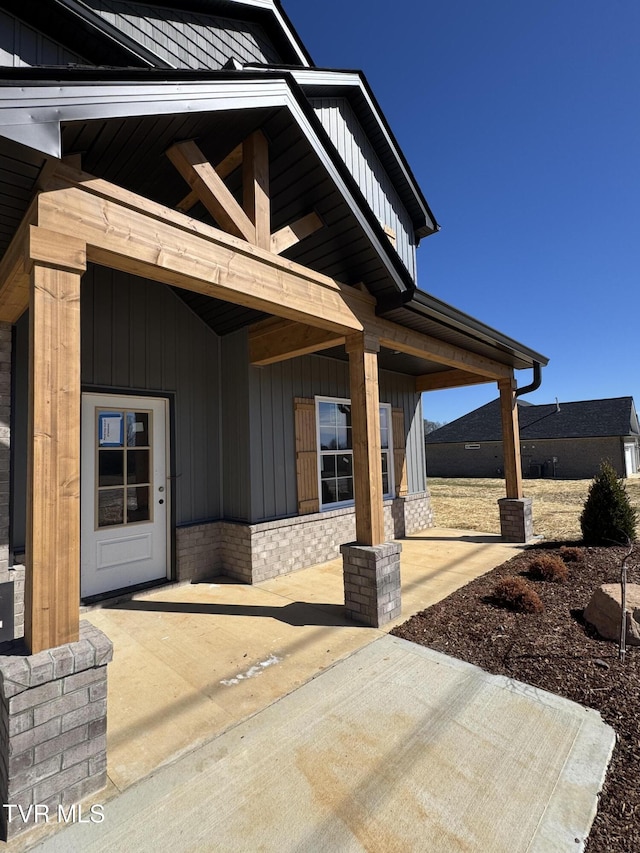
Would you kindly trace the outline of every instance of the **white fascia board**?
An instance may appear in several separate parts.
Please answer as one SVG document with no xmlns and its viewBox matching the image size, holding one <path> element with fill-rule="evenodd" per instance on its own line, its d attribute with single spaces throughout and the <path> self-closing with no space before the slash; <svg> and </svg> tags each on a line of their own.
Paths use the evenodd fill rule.
<svg viewBox="0 0 640 853">
<path fill-rule="evenodd" d="M 408 289 L 390 259 L 385 247 L 343 179 L 334 161 L 317 135 L 307 116 L 286 81 L 282 79 L 271 80 L 266 77 L 257 82 L 240 80 L 216 82 L 103 85 L 69 85 L 0 87 L 0 134 L 56 158 L 62 157 L 61 123 L 66 122 L 196 112 L 214 112 L 228 110 L 286 107 L 306 137 L 332 181 L 357 219 L 392 279 L 402 293 Z"/>
<path fill-rule="evenodd" d="M 97 85 L 36 87 L 23 86 L 16 88 L 0 87 L 0 136 L 5 135 L 5 129 L 10 128 L 10 138 L 55 157 L 62 157 L 60 126 L 62 122 L 180 113 L 286 106 L 291 98 L 289 87 L 282 81 L 269 81 L 258 90 L 250 81 L 231 82 L 216 84 L 177 84 L 171 83 L 151 84 Z M 48 132 L 43 135 L 40 128 L 47 126 Z M 38 147 L 40 140 L 46 147 Z"/>
<path fill-rule="evenodd" d="M 365 100 L 378 125 L 381 132 L 408 184 L 411 188 L 424 215 L 426 221 L 432 228 L 436 228 L 429 212 L 424 206 L 414 180 L 407 171 L 402 159 L 399 155 L 396 144 L 389 135 L 376 107 L 371 100 L 359 74 L 355 72 L 345 71 L 290 69 L 289 72 L 301 87 L 310 86 L 337 86 L 357 88 Z"/>
</svg>

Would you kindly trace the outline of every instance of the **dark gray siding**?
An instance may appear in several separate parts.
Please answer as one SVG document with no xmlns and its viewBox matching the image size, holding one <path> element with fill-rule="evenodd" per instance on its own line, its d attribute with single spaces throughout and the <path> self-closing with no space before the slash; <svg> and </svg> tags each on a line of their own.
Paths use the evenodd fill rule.
<svg viewBox="0 0 640 853">
<path fill-rule="evenodd" d="M 396 233 L 396 250 L 415 281 L 416 271 L 415 242 L 412 221 L 390 179 L 347 100 L 343 98 L 317 98 L 311 100 L 315 112 L 381 224 L 389 226 Z"/>
<path fill-rule="evenodd" d="M 247 336 L 244 330 L 221 338 L 222 367 L 221 372 L 221 394 L 222 406 L 221 421 L 223 452 L 221 461 L 223 477 L 223 502 L 225 519 L 248 521 L 250 517 L 250 472 L 249 467 L 250 443 L 249 381 Z"/>
<path fill-rule="evenodd" d="M 0 11 L 0 67 L 29 67 L 41 65 L 66 65 L 70 63 L 78 63 L 87 64 L 83 58 L 69 51 L 63 46 L 52 40 L 7 12 Z"/>
<path fill-rule="evenodd" d="M 83 279 L 82 292 L 82 380 L 84 386 L 175 393 L 175 466 L 176 524 L 221 517 L 221 500 L 219 404 L 219 339 L 169 288 L 101 267 L 90 267 Z"/>
<path fill-rule="evenodd" d="M 251 413 L 250 424 L 251 483 L 251 522 L 297 514 L 294 419 L 294 398 L 321 396 L 349 397 L 348 363 L 320 356 L 309 356 L 262 368 L 250 368 Z M 407 461 L 409 492 L 414 493 L 425 490 L 425 471 L 421 400 L 420 395 L 414 393 L 414 377 L 380 371 L 380 401 L 404 409 L 407 438 Z"/>
<path fill-rule="evenodd" d="M 231 57 L 243 62 L 263 62 L 277 64 L 280 58 L 264 32 L 256 24 L 175 9 L 170 9 L 115 0 L 86 0 L 87 4 L 103 18 L 153 53 L 160 59 L 176 68 L 207 69 L 220 69 Z"/>
</svg>

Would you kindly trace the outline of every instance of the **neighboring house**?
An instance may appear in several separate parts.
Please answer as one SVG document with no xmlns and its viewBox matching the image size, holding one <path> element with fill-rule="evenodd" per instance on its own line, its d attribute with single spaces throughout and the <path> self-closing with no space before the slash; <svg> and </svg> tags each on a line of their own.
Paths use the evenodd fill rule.
<svg viewBox="0 0 640 853">
<path fill-rule="evenodd" d="M 603 460 L 610 461 L 621 478 L 638 473 L 640 458 L 640 428 L 632 396 L 608 399 L 535 405 L 519 401 L 520 446 L 523 476 L 571 479 L 592 478 Z M 503 476 L 500 401 L 495 400 L 436 430 L 425 437 L 428 475 L 439 477 L 490 477 Z"/>
<path fill-rule="evenodd" d="M 433 523 L 426 482 L 421 391 L 491 381 L 499 386 L 504 418 L 506 484 L 505 535 L 526 538 L 527 499 L 521 498 L 514 371 L 546 365 L 546 358 L 416 288 L 416 247 L 439 227 L 362 73 L 317 69 L 277 0 L 192 0 L 146 3 L 117 0 L 1 0 L 0 31 L 0 406 L 3 419 L 2 512 L 2 579 L 15 590 L 16 625 L 6 633 L 21 635 L 22 577 L 25 590 L 25 643 L 35 655 L 16 684 L 6 673 L 0 684 L 17 692 L 63 676 L 69 654 L 77 667 L 105 665 L 109 642 L 79 627 L 80 601 L 169 581 L 187 581 L 221 573 L 253 583 L 334 557 L 344 542 L 346 608 L 354 618 L 376 625 L 399 614 L 399 537 Z M 104 764 L 96 761 L 96 777 L 77 783 L 85 794 L 103 778 Z"/>
</svg>

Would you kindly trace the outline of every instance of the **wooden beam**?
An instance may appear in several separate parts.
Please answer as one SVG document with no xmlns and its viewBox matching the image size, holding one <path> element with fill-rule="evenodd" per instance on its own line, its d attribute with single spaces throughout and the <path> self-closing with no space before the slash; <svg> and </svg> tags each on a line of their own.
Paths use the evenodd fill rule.
<svg viewBox="0 0 640 853">
<path fill-rule="evenodd" d="M 278 319 L 264 321 L 249 328 L 249 358 L 251 363 L 257 366 L 263 366 L 338 346 L 343 345 L 346 338 L 330 331 L 291 321 Z"/>
<path fill-rule="evenodd" d="M 41 197 L 40 205 L 57 224 L 42 223 L 55 230 L 88 234 L 90 260 L 170 284 L 210 295 L 310 325 L 345 334 L 363 329 L 380 338 L 382 345 L 427 360 L 494 380 L 510 377 L 511 369 L 503 364 L 375 316 L 375 300 L 365 292 L 339 283 L 310 269 L 252 246 L 213 227 L 94 176 L 60 165 L 46 183 L 50 191 Z M 289 302 L 289 281 L 298 279 L 308 284 L 308 300 Z M 63 201 L 63 193 L 74 189 L 83 197 L 98 203 L 85 205 L 89 219 L 86 223 L 78 202 L 70 197 Z M 283 280 L 265 290 L 261 284 L 265 277 L 269 283 L 281 276 Z M 338 296 L 339 308 L 334 313 L 334 294 Z M 241 262 L 237 271 L 233 266 L 236 256 Z M 255 294 L 250 281 L 256 275 Z M 309 286 L 311 282 L 322 285 L 319 289 Z M 45 200 L 55 190 L 55 199 Z M 142 232 L 138 233 L 137 222 L 142 223 Z M 135 258 L 142 258 L 136 269 Z"/>
<path fill-rule="evenodd" d="M 289 248 L 323 227 L 324 223 L 317 213 L 311 212 L 276 232 L 272 235 L 270 249 L 275 254 L 280 254 Z"/>
<path fill-rule="evenodd" d="M 37 221 L 37 199 L 34 199 L 27 211 L 9 246 L 6 250 L 0 262 L 0 321 L 12 323 L 16 322 L 28 307 L 29 303 L 30 281 L 25 253 L 30 226 Z"/>
<path fill-rule="evenodd" d="M 271 229 L 269 183 L 269 149 L 267 140 L 263 133 L 258 130 L 251 134 L 243 143 L 243 204 L 244 210 L 255 229 L 255 244 L 261 248 L 269 250 L 271 246 Z"/>
<path fill-rule="evenodd" d="M 411 355 L 491 379 L 496 380 L 509 377 L 512 369 L 498 362 L 435 338 L 376 317 L 364 319 L 367 332 L 379 337 L 381 345 Z"/>
<path fill-rule="evenodd" d="M 237 202 L 216 171 L 193 141 L 185 141 L 171 146 L 166 153 L 170 160 L 190 186 L 198 195 L 202 203 L 221 228 L 251 243 L 255 243 L 256 229 L 242 208 Z"/>
<path fill-rule="evenodd" d="M 416 377 L 416 385 L 415 389 L 417 393 L 480 384 L 494 381 L 495 380 L 470 372 L 457 369 L 451 369 Z"/>
<path fill-rule="evenodd" d="M 34 263 L 31 274 L 29 360 L 29 404 L 25 608 L 25 640 L 30 652 L 34 653 L 79 639 L 80 553 L 80 287 L 82 267 L 72 271 L 70 259 L 65 270 Z M 77 241 L 69 239 L 70 256 L 77 256 Z"/>
<path fill-rule="evenodd" d="M 163 208 L 145 200 L 142 210 L 75 188 L 42 194 L 39 199 L 39 224 L 51 230 L 79 237 L 87 243 L 87 256 L 90 261 L 123 271 L 336 332 L 342 335 L 361 330 L 363 326 L 351 305 L 370 303 L 366 296 L 356 295 L 348 288 L 323 275 L 259 249 L 171 210 L 171 218 L 183 227 L 179 227 L 162 217 Z M 133 205 L 135 196 L 128 193 L 128 205 Z"/>
<path fill-rule="evenodd" d="M 378 369 L 378 357 L 379 345 L 376 339 L 366 335 L 355 335 L 347 338 L 346 347 L 349 357 L 352 435 L 356 526 L 356 540 L 359 545 L 378 545 L 385 541 L 384 527 L 379 404 Z"/>
<path fill-rule="evenodd" d="M 217 173 L 223 180 L 227 177 L 237 168 L 242 164 L 243 150 L 241 143 L 214 168 Z M 188 212 L 201 200 L 196 192 L 191 191 L 176 205 L 177 209 L 183 212 Z"/>
<path fill-rule="evenodd" d="M 500 402 L 502 429 L 504 462 L 507 498 L 514 498 L 519 499 L 523 497 L 522 471 L 521 464 L 518 411 L 517 400 L 515 393 L 517 385 L 512 375 L 509 379 L 501 380 L 498 384 L 500 395 Z"/>
</svg>

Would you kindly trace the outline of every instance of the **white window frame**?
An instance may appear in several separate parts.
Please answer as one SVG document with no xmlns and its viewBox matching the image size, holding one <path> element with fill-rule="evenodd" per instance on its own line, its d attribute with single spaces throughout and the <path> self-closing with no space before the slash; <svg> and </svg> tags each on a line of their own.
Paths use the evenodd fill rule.
<svg viewBox="0 0 640 853">
<path fill-rule="evenodd" d="M 353 456 L 353 449 L 330 451 L 322 451 L 320 439 L 319 403 L 347 404 L 351 406 L 351 399 L 325 396 L 315 396 L 316 439 L 317 453 L 317 471 L 319 504 L 320 510 L 337 509 L 354 505 L 354 499 L 324 503 L 322 497 L 322 455 L 328 453 L 347 453 Z M 378 408 L 387 410 L 388 437 L 387 448 L 381 448 L 383 454 L 387 455 L 387 471 L 389 491 L 383 494 L 383 499 L 394 498 L 395 492 L 394 471 L 392 405 L 387 403 L 380 403 Z M 354 479 L 353 464 L 352 462 L 352 479 Z"/>
</svg>

